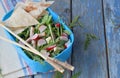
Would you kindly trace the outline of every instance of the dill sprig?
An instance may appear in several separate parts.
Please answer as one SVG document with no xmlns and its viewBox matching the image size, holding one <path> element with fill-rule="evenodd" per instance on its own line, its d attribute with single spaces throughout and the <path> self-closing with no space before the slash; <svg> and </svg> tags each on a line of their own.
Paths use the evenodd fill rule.
<svg viewBox="0 0 120 78">
<path fill-rule="evenodd" d="M 57 71 L 56 71 L 54 77 L 55 78 L 63 78 L 63 75 L 65 75 L 61 73 Z M 81 72 L 79 71 L 77 72 L 74 74 L 73 74 L 71 78 L 78 78 L 80 76 Z"/>
<path fill-rule="evenodd" d="M 55 78 L 63 78 L 63 74 L 57 71 L 56 70 L 54 77 Z"/>
<path fill-rule="evenodd" d="M 80 76 L 81 72 L 80 71 L 74 74 L 73 75 L 71 78 L 78 78 Z"/>
<path fill-rule="evenodd" d="M 84 46 L 84 50 L 88 50 L 87 49 L 90 44 L 91 40 L 95 40 L 99 39 L 95 36 L 97 35 L 91 34 L 86 34 L 86 37 Z"/>
<path fill-rule="evenodd" d="M 76 26 L 78 26 L 83 27 L 83 26 L 80 22 L 79 20 L 80 16 L 75 16 L 75 17 L 69 25 L 69 26 L 71 29 Z"/>
</svg>

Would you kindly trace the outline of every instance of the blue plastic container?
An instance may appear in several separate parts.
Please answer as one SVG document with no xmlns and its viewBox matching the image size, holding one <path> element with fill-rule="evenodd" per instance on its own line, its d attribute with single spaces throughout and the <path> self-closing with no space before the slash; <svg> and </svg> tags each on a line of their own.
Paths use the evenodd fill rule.
<svg viewBox="0 0 120 78">
<path fill-rule="evenodd" d="M 31 68 L 32 72 L 36 73 L 39 72 L 47 72 L 51 70 L 55 70 L 54 69 L 50 64 L 48 64 L 45 60 L 43 64 L 42 62 L 42 64 L 37 61 L 31 60 L 24 52 L 21 48 L 15 45 L 14 46 L 16 49 L 18 53 L 21 57 L 22 58 L 24 59 L 30 68 Z M 58 18 L 60 17 L 49 8 L 47 10 L 50 14 L 50 16 L 51 14 L 53 18 L 52 19 L 57 22 L 61 22 L 59 23 L 63 24 L 64 28 L 70 32 L 71 33 L 69 38 L 70 38 L 71 43 L 70 43 L 69 47 L 68 47 L 63 51 L 54 58 L 56 58 L 61 61 L 65 61 L 70 57 L 72 50 L 72 45 L 74 41 L 74 36 L 71 30 L 67 27 L 65 23 L 63 23 L 63 21 Z M 10 17 L 13 11 L 12 9 L 11 11 L 6 14 L 3 18 L 2 21 L 4 21 Z M 7 37 L 12 40 L 15 41 L 15 39 L 10 33 L 5 30 Z"/>
</svg>

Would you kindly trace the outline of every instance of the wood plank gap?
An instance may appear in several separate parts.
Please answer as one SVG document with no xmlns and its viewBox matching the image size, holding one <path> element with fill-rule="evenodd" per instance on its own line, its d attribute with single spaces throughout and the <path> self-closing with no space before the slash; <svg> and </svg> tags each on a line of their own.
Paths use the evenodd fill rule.
<svg viewBox="0 0 120 78">
<path fill-rule="evenodd" d="M 107 67 L 107 72 L 108 78 L 110 78 L 109 65 L 109 58 L 108 51 L 107 38 L 106 33 L 106 29 L 105 25 L 106 27 L 105 20 L 104 7 L 104 0 L 102 0 L 102 12 L 103 20 L 104 32 L 105 43 L 106 53 L 106 61 L 107 65 L 106 63 Z"/>
</svg>

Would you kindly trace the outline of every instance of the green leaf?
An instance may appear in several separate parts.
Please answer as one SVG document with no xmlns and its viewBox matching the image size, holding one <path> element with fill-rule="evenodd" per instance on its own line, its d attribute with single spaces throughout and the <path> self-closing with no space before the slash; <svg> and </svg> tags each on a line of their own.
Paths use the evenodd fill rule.
<svg viewBox="0 0 120 78">
<path fill-rule="evenodd" d="M 84 50 L 88 50 L 87 49 L 91 42 L 91 40 L 97 40 L 99 39 L 95 36 L 97 35 L 91 34 L 86 34 L 86 37 L 84 46 Z"/>
<path fill-rule="evenodd" d="M 49 15 L 47 13 L 42 19 L 42 24 L 45 24 L 49 17 Z"/>
<path fill-rule="evenodd" d="M 50 22 L 52 18 L 52 16 L 50 15 L 47 20 L 46 22 L 47 26 Z"/>
<path fill-rule="evenodd" d="M 48 26 L 50 31 L 51 36 L 54 44 L 55 41 L 54 36 L 52 30 L 50 23 Z"/>
<path fill-rule="evenodd" d="M 55 78 L 63 78 L 63 74 L 57 71 L 56 70 L 54 77 Z"/>
<path fill-rule="evenodd" d="M 29 37 L 30 29 L 30 27 L 26 28 L 25 30 L 18 34 L 18 36 L 19 36 L 25 40 Z"/>
<path fill-rule="evenodd" d="M 71 77 L 74 78 L 78 78 L 80 76 L 81 72 L 80 71 L 76 73 Z"/>
<path fill-rule="evenodd" d="M 69 35 L 71 34 L 68 30 L 64 30 L 65 33 Z"/>
<path fill-rule="evenodd" d="M 78 25 L 79 16 L 76 16 L 69 25 L 70 28 L 72 28 L 77 25 Z"/>
</svg>

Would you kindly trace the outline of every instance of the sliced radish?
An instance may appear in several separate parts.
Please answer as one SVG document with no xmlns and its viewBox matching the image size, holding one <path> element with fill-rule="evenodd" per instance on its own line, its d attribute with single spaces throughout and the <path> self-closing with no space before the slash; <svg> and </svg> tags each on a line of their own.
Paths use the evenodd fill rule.
<svg viewBox="0 0 120 78">
<path fill-rule="evenodd" d="M 69 37 L 68 36 L 68 34 L 64 33 L 63 32 L 61 36 Z"/>
<path fill-rule="evenodd" d="M 52 38 L 51 37 L 47 37 L 49 38 L 46 38 L 47 43 L 49 43 Z"/>
<path fill-rule="evenodd" d="M 45 49 L 48 51 L 54 50 L 54 49 L 56 46 L 57 45 L 53 45 L 48 47 Z"/>
<path fill-rule="evenodd" d="M 41 34 L 47 27 L 45 25 L 41 25 L 39 28 Z"/>
<path fill-rule="evenodd" d="M 60 36 L 60 40 L 68 41 L 68 37 L 64 36 Z"/>
<path fill-rule="evenodd" d="M 31 39 L 36 41 L 40 39 L 39 34 L 34 34 L 31 38 Z"/>
<path fill-rule="evenodd" d="M 42 37 L 46 35 L 45 32 L 43 32 L 38 35 L 41 37 Z"/>
<path fill-rule="evenodd" d="M 60 23 L 56 23 L 55 26 L 59 28 L 61 26 Z"/>
<path fill-rule="evenodd" d="M 70 42 L 70 40 L 69 40 L 65 43 L 64 47 L 67 48 L 69 46 Z"/>
<path fill-rule="evenodd" d="M 39 46 L 41 46 L 47 43 L 46 42 L 44 39 L 39 39 L 37 45 Z"/>
</svg>

